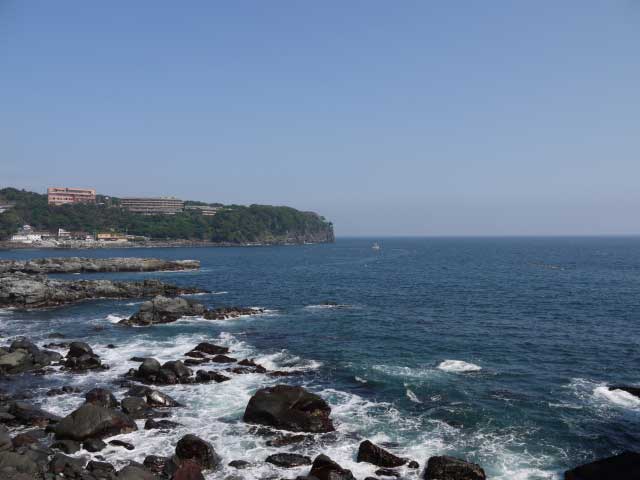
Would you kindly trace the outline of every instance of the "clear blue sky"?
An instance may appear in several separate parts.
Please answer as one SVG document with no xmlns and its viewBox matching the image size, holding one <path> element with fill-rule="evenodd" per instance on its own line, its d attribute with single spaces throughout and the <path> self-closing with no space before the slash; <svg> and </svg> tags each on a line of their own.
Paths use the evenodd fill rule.
<svg viewBox="0 0 640 480">
<path fill-rule="evenodd" d="M 443 1 L 109 1 L 105 2 L 0 0 L 0 184 L 42 191 L 49 185 L 90 186 L 110 195 L 167 195 L 218 202 L 285 204 L 322 213 L 334 222 L 338 235 L 444 235 L 640 233 L 640 0 Z"/>
</svg>

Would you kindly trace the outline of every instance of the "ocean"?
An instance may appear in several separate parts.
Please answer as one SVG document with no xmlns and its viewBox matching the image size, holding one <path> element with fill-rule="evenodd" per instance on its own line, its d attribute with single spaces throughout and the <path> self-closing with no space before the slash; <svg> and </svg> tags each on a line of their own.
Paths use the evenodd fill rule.
<svg viewBox="0 0 640 480">
<path fill-rule="evenodd" d="M 314 456 L 324 452 L 361 479 L 374 473 L 376 466 L 354 462 L 359 442 L 367 438 L 423 465 L 430 456 L 448 454 L 479 463 L 491 479 L 559 479 L 566 468 L 626 450 L 640 450 L 640 399 L 623 392 L 607 390 L 607 384 L 640 384 L 640 238 L 339 238 L 335 244 L 265 247 L 3 251 L 0 258 L 28 258 L 48 256 L 144 256 L 171 259 L 198 259 L 203 263 L 200 271 L 71 275 L 62 278 L 158 279 L 211 292 L 192 297 L 209 306 L 253 306 L 268 309 L 264 315 L 221 321 L 192 318 L 149 328 L 123 328 L 116 323 L 135 312 L 142 301 L 99 300 L 39 311 L 0 311 L 0 335 L 7 341 L 20 334 L 45 344 L 53 331 L 88 342 L 110 367 L 108 371 L 77 375 L 59 373 L 43 376 L 22 375 L 0 388 L 32 392 L 34 403 L 63 416 L 84 402 L 82 393 L 48 398 L 43 393 L 59 385 L 74 385 L 85 391 L 95 386 L 108 386 L 120 397 L 125 390 L 112 383 L 138 364 L 128 360 L 134 356 L 153 356 L 162 361 L 177 359 L 204 339 L 231 347 L 234 358 L 252 357 L 269 369 L 304 370 L 304 375 L 274 379 L 260 374 L 238 375 L 226 383 L 160 387 L 187 406 L 173 410 L 171 419 L 184 425 L 169 433 L 141 430 L 118 437 L 135 444 L 135 451 L 111 447 L 99 453 L 118 466 L 150 455 L 172 455 L 177 439 L 192 432 L 212 442 L 223 461 L 250 460 L 255 466 L 238 472 L 228 466 L 206 478 L 220 478 L 239 474 L 245 479 L 292 478 L 309 468 L 282 470 L 261 461 L 273 452 L 288 451 Z M 278 383 L 301 384 L 328 400 L 338 432 L 314 443 L 276 448 L 240 420 L 251 394 L 261 387 Z M 371 250 L 375 240 L 383 247 L 379 251 Z"/>
</svg>

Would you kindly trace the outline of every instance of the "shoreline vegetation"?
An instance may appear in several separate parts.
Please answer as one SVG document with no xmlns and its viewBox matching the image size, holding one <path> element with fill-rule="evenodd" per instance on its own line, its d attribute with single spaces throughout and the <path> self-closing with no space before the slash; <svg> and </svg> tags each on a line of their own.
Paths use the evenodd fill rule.
<svg viewBox="0 0 640 480">
<path fill-rule="evenodd" d="M 96 204 L 78 203 L 57 206 L 49 205 L 46 195 L 10 188 L 2 188 L 0 192 L 0 203 L 6 207 L 0 214 L 0 248 L 20 248 L 10 238 L 28 224 L 33 231 L 43 233 L 43 240 L 27 244 L 27 248 L 84 248 L 129 246 L 138 247 L 183 246 L 238 246 L 315 243 L 332 243 L 335 239 L 332 223 L 316 213 L 300 211 L 286 206 L 254 205 L 249 206 L 212 204 L 187 200 L 188 205 L 215 205 L 217 209 L 214 215 L 205 215 L 199 210 L 186 210 L 170 214 L 157 214 L 149 215 L 131 212 L 121 205 L 121 199 L 98 195 Z"/>
<path fill-rule="evenodd" d="M 190 433 L 182 436 L 172 449 L 173 456 L 148 454 L 141 463 L 133 461 L 119 469 L 104 460 L 99 452 L 110 446 L 134 451 L 136 445 L 113 437 L 140 429 L 169 431 L 182 426 L 168 418 L 174 408 L 194 408 L 180 403 L 161 390 L 164 386 L 214 384 L 233 381 L 244 374 L 258 374 L 290 381 L 258 389 L 248 400 L 241 422 L 254 426 L 251 435 L 268 435 L 272 446 L 287 448 L 297 444 L 331 442 L 335 426 L 331 407 L 324 398 L 296 384 L 295 379 L 306 373 L 298 370 L 269 370 L 251 358 L 239 358 L 232 348 L 203 341 L 178 358 L 162 363 L 152 357 L 121 359 L 137 364 L 114 383 L 113 388 L 126 387 L 126 392 L 119 400 L 106 384 L 86 391 L 83 404 L 65 416 L 54 415 L 29 403 L 29 395 L 13 396 L 0 391 L 0 478 L 11 480 L 46 480 L 57 478 L 92 480 L 202 480 L 225 465 L 239 471 L 264 461 L 285 471 L 291 468 L 308 468 L 306 475 L 297 476 L 295 480 L 356 480 L 353 474 L 324 454 L 312 458 L 287 451 L 279 451 L 263 459 L 224 458 L 207 439 Z M 190 260 L 168 261 L 153 259 L 92 259 L 76 258 L 0 262 L 0 307 L 38 308 L 100 298 L 107 292 L 117 292 L 110 298 L 128 298 L 124 292 L 147 299 L 133 315 L 119 322 L 124 327 L 149 328 L 154 325 L 174 322 L 184 317 L 196 316 L 212 322 L 266 313 L 262 308 L 232 307 L 212 309 L 179 295 L 199 291 L 194 288 L 180 288 L 153 280 L 138 282 L 112 282 L 108 280 L 50 280 L 45 274 L 56 273 L 181 270 L 200 267 Z M 9 382 L 17 375 L 75 374 L 93 372 L 99 374 L 109 368 L 88 343 L 50 332 L 48 337 L 56 340 L 40 346 L 23 337 L 14 337 L 13 341 L 0 349 L 0 383 Z M 364 439 L 353 453 L 356 462 L 366 462 L 374 467 L 376 476 L 358 480 L 402 478 L 432 480 L 485 480 L 487 476 L 481 466 L 463 459 L 442 455 L 421 459 L 406 458 Z M 640 467 L 640 453 L 624 452 L 618 455 L 580 466 L 564 473 L 565 480 L 626 479 Z M 45 392 L 51 397 L 82 393 L 75 387 L 68 385 Z M 623 386 L 609 386 L 640 397 L 640 389 Z M 143 288 L 146 283 L 156 288 Z"/>
</svg>

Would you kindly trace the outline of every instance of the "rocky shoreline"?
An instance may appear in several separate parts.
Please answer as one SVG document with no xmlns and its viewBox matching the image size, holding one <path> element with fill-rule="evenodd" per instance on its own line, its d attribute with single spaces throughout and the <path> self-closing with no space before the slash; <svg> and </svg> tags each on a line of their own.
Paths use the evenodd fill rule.
<svg viewBox="0 0 640 480">
<path fill-rule="evenodd" d="M 82 273 L 117 272 L 147 272 L 195 270 L 200 268 L 200 262 L 196 260 L 165 260 L 154 258 L 137 258 L 133 257 L 103 258 L 61 257 L 57 258 L 43 258 L 27 260 L 0 260 L 0 274 L 11 273 L 42 274 Z"/>
<path fill-rule="evenodd" d="M 295 445 L 313 445 L 321 452 L 324 446 L 340 441 L 336 434 L 337 421 L 327 399 L 299 385 L 298 377 L 306 375 L 304 371 L 271 369 L 252 358 L 224 345 L 203 341 L 163 362 L 152 356 L 117 359 L 129 370 L 108 381 L 98 382 L 84 391 L 84 403 L 59 415 L 35 406 L 38 398 L 28 392 L 9 394 L 0 390 L 0 478 L 10 480 L 53 480 L 59 478 L 85 480 L 199 480 L 214 477 L 227 468 L 236 470 L 238 475 L 227 475 L 224 480 L 242 480 L 244 471 L 266 463 L 278 468 L 279 475 L 267 479 L 326 480 L 355 480 L 354 474 L 323 453 L 311 457 L 295 452 Z M 190 433 L 183 434 L 171 448 L 172 454 L 155 452 L 138 457 L 143 461 L 119 465 L 107 462 L 103 454 L 108 449 L 136 450 L 143 446 L 133 441 L 115 437 L 142 430 L 159 433 L 174 431 L 184 426 L 171 419 L 176 409 L 194 409 L 198 406 L 176 400 L 165 391 L 170 387 L 199 388 L 203 385 L 234 384 L 248 375 L 290 381 L 259 388 L 247 401 L 241 421 L 252 435 L 269 438 L 268 444 L 279 450 L 263 458 L 234 458 L 217 451 L 209 439 Z M 107 280 L 60 281 L 50 279 L 41 274 L 11 272 L 0 275 L 0 306 L 35 307 L 61 305 L 94 298 L 127 298 L 154 297 L 142 304 L 137 312 L 120 322 L 123 326 L 147 327 L 174 322 L 186 316 L 196 316 L 212 321 L 264 313 L 264 310 L 238 307 L 210 309 L 199 303 L 176 296 L 182 293 L 196 293 L 198 289 L 177 287 L 154 280 L 135 282 L 114 282 Z M 113 368 L 95 350 L 95 345 L 51 333 L 52 341 L 40 346 L 26 338 L 17 338 L 0 349 L 0 381 L 5 384 L 28 376 L 73 375 L 92 373 L 98 378 Z M 482 466 L 463 459 L 440 455 L 423 458 L 408 458 L 394 453 L 394 447 L 383 446 L 364 438 L 351 453 L 356 462 L 370 465 L 375 475 L 358 480 L 402 479 L 447 480 L 485 480 L 487 476 Z M 640 453 L 624 452 L 618 455 L 584 465 L 565 472 L 565 480 L 636 479 L 640 468 Z M 46 396 L 61 399 L 83 393 L 72 383 L 46 391 Z M 640 398 L 640 388 L 614 384 L 609 390 L 620 390 Z M 296 469 L 296 476 L 287 475 L 287 469 Z M 107 345 L 106 349 L 117 349 L 117 345 Z"/>
</svg>

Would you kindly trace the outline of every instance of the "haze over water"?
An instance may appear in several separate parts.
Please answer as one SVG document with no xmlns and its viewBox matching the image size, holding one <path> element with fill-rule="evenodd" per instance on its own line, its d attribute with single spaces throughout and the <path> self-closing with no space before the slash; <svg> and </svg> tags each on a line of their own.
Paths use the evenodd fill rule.
<svg viewBox="0 0 640 480">
<path fill-rule="evenodd" d="M 336 439 L 297 448 L 312 457 L 325 452 L 360 478 L 373 474 L 374 466 L 354 463 L 358 443 L 366 437 L 423 464 L 430 455 L 451 454 L 480 463 L 492 479 L 558 479 L 564 469 L 627 449 L 640 450 L 640 400 L 620 392 L 607 391 L 606 384 L 637 384 L 640 295 L 640 243 L 636 238 L 483 238 L 339 239 L 335 244 L 289 247 L 0 252 L 0 258 L 27 258 L 43 256 L 144 256 L 200 259 L 201 271 L 154 274 L 108 274 L 109 278 L 161 277 L 165 281 L 201 287 L 213 293 L 195 297 L 209 306 L 236 305 L 267 307 L 267 315 L 220 322 L 191 319 L 149 328 L 124 329 L 114 323 L 137 310 L 139 302 L 102 300 L 42 311 L 1 311 L 0 328 L 4 337 L 25 335 L 42 342 L 51 331 L 88 341 L 112 368 L 100 373 L 35 377 L 27 388 L 42 392 L 58 384 L 76 384 L 86 391 L 91 384 L 106 384 L 138 364 L 127 360 L 133 356 L 154 356 L 162 360 L 175 360 L 204 338 L 228 345 L 237 358 L 252 357 L 271 369 L 304 369 L 304 376 L 276 380 L 303 384 L 331 402 L 338 432 Z M 189 406 L 171 413 L 184 427 L 163 435 L 142 430 L 121 437 L 133 439 L 136 450 L 107 449 L 107 460 L 122 464 L 128 459 L 142 460 L 146 454 L 170 454 L 179 436 L 194 432 L 212 441 L 225 460 L 260 459 L 276 451 L 240 421 L 249 396 L 260 387 L 277 381 L 252 373 L 221 384 L 174 386 L 163 389 Z M 45 408 L 66 415 L 83 401 L 81 394 L 53 398 L 37 395 Z M 246 478 L 259 479 L 274 473 L 273 466 L 261 465 L 242 472 Z M 370 248 L 375 239 L 383 246 L 378 253 Z M 16 389 L 25 388 L 23 380 L 12 383 Z M 290 477 L 298 471 L 274 472 Z M 111 342 L 119 348 L 104 348 Z"/>
</svg>

